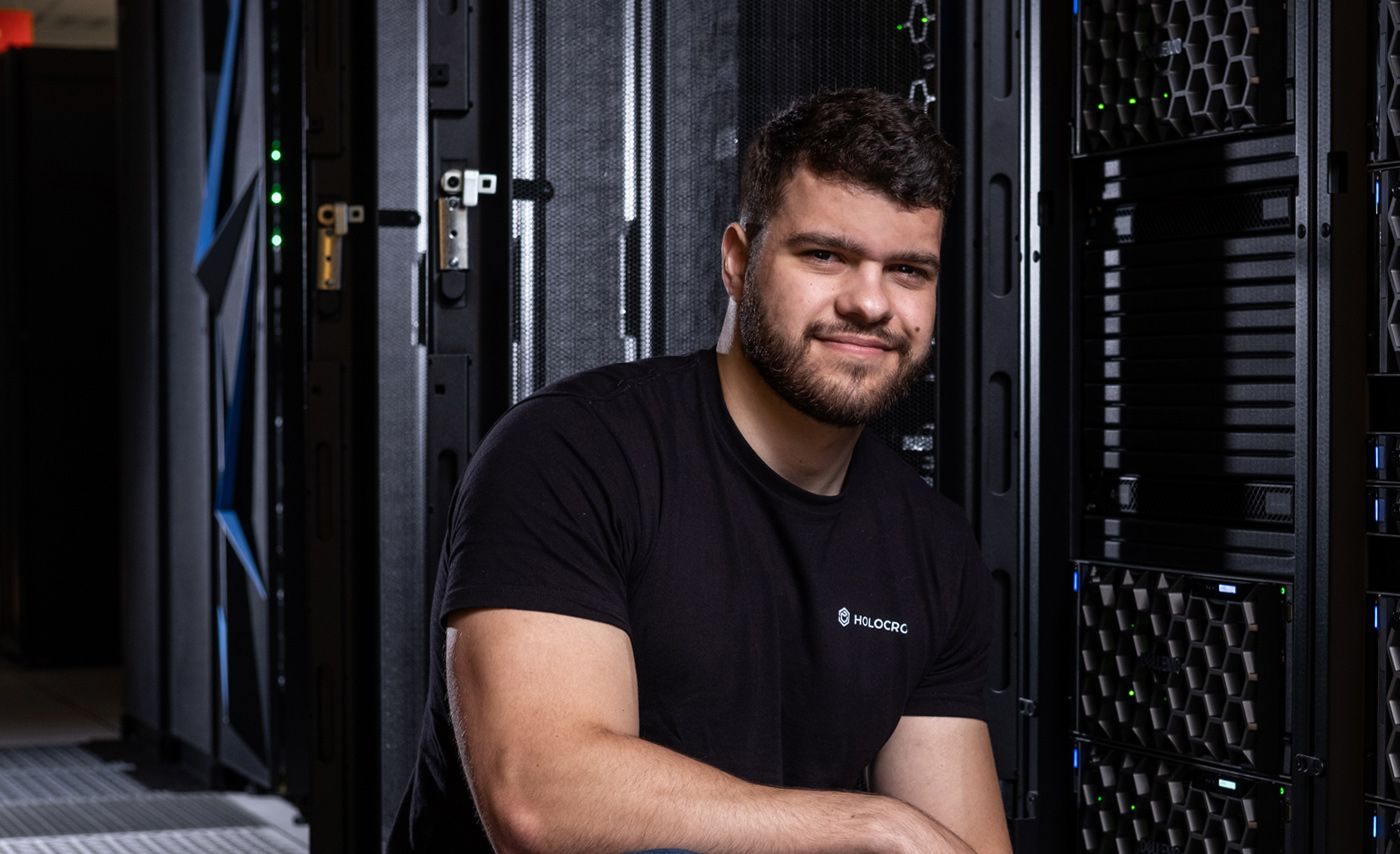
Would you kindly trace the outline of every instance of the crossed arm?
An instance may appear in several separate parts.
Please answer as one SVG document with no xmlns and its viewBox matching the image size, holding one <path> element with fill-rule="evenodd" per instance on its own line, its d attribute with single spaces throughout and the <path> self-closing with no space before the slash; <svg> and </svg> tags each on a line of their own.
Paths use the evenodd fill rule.
<svg viewBox="0 0 1400 854">
<path fill-rule="evenodd" d="M 758 786 L 639 738 L 636 679 L 629 639 L 622 631 L 601 623 L 553 614 L 485 608 L 455 613 L 448 624 L 446 655 L 449 698 L 458 747 L 478 808 L 495 847 L 502 852 L 636 851 L 667 846 L 709 852 L 1010 852 L 985 724 L 952 718 L 904 718 L 873 766 L 873 783 L 880 795 Z"/>
</svg>

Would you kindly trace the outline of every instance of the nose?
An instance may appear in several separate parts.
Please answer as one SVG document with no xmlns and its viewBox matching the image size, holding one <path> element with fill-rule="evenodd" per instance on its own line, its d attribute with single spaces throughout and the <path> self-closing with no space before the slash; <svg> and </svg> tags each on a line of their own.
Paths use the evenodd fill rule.
<svg viewBox="0 0 1400 854">
<path fill-rule="evenodd" d="M 866 262 L 856 266 L 844 280 L 834 306 L 836 313 L 844 319 L 861 326 L 870 327 L 882 325 L 889 320 L 892 314 L 892 308 L 886 289 L 882 266 L 877 263 Z"/>
</svg>

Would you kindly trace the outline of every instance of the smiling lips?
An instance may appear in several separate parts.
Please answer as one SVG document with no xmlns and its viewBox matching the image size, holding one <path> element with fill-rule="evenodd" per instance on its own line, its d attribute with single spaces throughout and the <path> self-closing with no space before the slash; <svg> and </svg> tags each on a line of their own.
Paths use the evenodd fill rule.
<svg viewBox="0 0 1400 854">
<path fill-rule="evenodd" d="M 855 335 L 831 335 L 817 336 L 817 340 L 839 351 L 860 356 L 877 356 L 896 349 L 888 343 L 878 338 Z"/>
</svg>

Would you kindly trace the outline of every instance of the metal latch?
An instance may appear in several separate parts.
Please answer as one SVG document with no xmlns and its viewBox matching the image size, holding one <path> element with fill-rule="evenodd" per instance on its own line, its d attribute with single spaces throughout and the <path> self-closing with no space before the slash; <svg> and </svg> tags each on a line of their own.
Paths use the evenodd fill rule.
<svg viewBox="0 0 1400 854">
<path fill-rule="evenodd" d="M 1297 754 L 1294 758 L 1294 769 L 1297 773 L 1309 776 L 1321 776 L 1325 770 L 1325 761 L 1318 757 L 1304 754 Z"/>
<path fill-rule="evenodd" d="M 478 205 L 480 195 L 496 194 L 498 176 L 469 169 L 454 169 L 445 171 L 440 180 L 440 187 L 444 195 L 438 198 L 438 230 L 439 270 L 464 270 L 468 268 L 467 217 L 466 209 Z"/>
<path fill-rule="evenodd" d="M 322 204 L 317 209 L 317 220 L 320 226 L 318 243 L 319 251 L 317 290 L 338 291 L 342 286 L 342 242 L 350 224 L 364 223 L 365 213 L 362 205 L 349 205 L 343 202 Z"/>
</svg>

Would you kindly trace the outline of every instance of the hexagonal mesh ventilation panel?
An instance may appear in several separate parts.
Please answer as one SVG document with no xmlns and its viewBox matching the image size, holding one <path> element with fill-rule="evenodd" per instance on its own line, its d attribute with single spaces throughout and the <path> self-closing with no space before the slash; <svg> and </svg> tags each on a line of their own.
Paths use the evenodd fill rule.
<svg viewBox="0 0 1400 854">
<path fill-rule="evenodd" d="M 1223 762 L 1269 774 L 1284 766 L 1282 711 L 1285 706 L 1286 588 L 1275 583 L 1218 580 L 1112 566 L 1080 564 L 1078 730 L 1088 737 L 1171 752 L 1182 757 Z"/>
<path fill-rule="evenodd" d="M 1090 152 L 1281 122 L 1287 75 L 1285 67 L 1286 14 L 1282 0 L 1083 0 L 1079 13 L 1080 107 L 1080 151 Z"/>
<path fill-rule="evenodd" d="M 1376 149 L 1375 154 L 1381 161 L 1400 157 L 1400 0 L 1380 0 L 1375 7 L 1377 11 L 1378 37 L 1374 45 L 1377 51 L 1376 62 L 1378 91 L 1375 103 L 1378 109 Z"/>
<path fill-rule="evenodd" d="M 1084 743 L 1078 745 L 1081 841 L 1082 851 L 1116 854 L 1123 852 L 1251 852 L 1282 851 L 1289 788 L 1275 782 L 1226 775 L 1156 758 Z"/>
<path fill-rule="evenodd" d="M 1375 217 L 1373 225 L 1379 249 L 1377 256 L 1378 269 L 1370 312 L 1372 323 L 1372 370 L 1384 373 L 1400 372 L 1400 312 L 1400 172 L 1388 170 L 1374 175 Z"/>
<path fill-rule="evenodd" d="M 1373 751 L 1379 765 L 1374 779 L 1378 785 L 1368 786 L 1368 790 L 1379 797 L 1400 801 L 1400 596 L 1379 596 L 1374 605 L 1374 623 L 1377 629 L 1377 672 L 1374 740 Z"/>
</svg>

